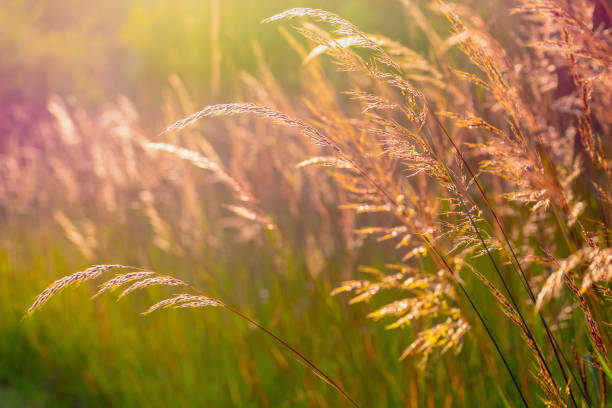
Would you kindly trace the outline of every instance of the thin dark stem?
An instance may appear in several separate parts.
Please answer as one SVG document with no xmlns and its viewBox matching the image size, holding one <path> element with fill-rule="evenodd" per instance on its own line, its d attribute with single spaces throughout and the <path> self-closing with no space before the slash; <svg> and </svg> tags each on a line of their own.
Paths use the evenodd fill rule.
<svg viewBox="0 0 612 408">
<path fill-rule="evenodd" d="M 454 281 L 468 301 L 485 329 L 504 365 L 507 371 L 508 371 L 525 407 L 529 407 L 529 406 L 516 379 L 505 358 L 498 344 L 483 317 L 474 303 L 464 286 L 455 278 Z M 430 248 L 443 263 L 449 272 L 453 275 L 452 269 L 444 257 L 440 254 L 427 237 L 423 235 L 424 240 Z"/>
<path fill-rule="evenodd" d="M 503 237 L 505 242 L 511 253 L 512 258 L 518 267 L 520 280 L 534 305 L 536 301 L 535 297 L 526 277 L 526 275 L 522 267 L 506 233 L 499 219 L 480 184 L 478 179 L 458 147 L 428 102 L 424 100 L 425 105 L 446 137 L 453 147 L 457 155 L 468 171 L 486 205 L 493 217 Z M 538 309 L 538 314 L 547 334 L 548 339 L 552 346 L 557 362 L 560 368 L 566 384 L 568 383 L 567 377 L 562 363 L 559 357 L 560 352 L 575 382 L 579 384 L 574 373 L 567 362 L 567 360 L 559 346 L 541 312 Z M 570 395 L 575 406 L 576 403 L 570 387 Z M 578 387 L 585 398 L 586 401 L 586 396 L 584 390 L 580 387 Z M 511 299 L 513 299 L 504 281 L 504 285 Z M 519 311 L 519 316 L 524 321 Z M 498 266 L 494 263 L 496 270 Z M 491 258 L 489 251 L 487 252 Z"/>
<path fill-rule="evenodd" d="M 539 346 L 537 344 L 520 310 L 518 305 L 507 284 L 502 274 L 492 256 L 488 247 L 481 234 L 464 202 L 462 197 L 458 195 L 461 203 L 480 241 L 496 271 L 515 309 L 522 322 L 527 334 L 535 346 L 537 354 L 543 363 L 550 377 L 553 378 L 547 363 L 543 356 Z M 559 362 L 565 383 L 567 384 L 568 382 L 566 374 L 560 361 Z M 577 407 L 577 404 L 572 393 L 570 391 L 570 396 L 575 407 Z M 559 358 L 553 342 L 553 349 L 558 360 Z M 551 343 L 554 341 L 550 338 Z"/>
<path fill-rule="evenodd" d="M 345 390 L 327 375 L 318 367 L 301 353 L 278 336 L 254 320 L 248 317 L 239 311 L 228 305 L 223 303 L 224 308 L 247 322 L 255 326 L 273 338 L 284 347 L 294 354 L 312 370 L 334 388 L 338 391 L 355 407 L 359 408 L 359 406 L 345 391 Z M 205 296 L 207 296 L 200 290 L 192 285 L 188 285 L 192 290 Z"/>
<path fill-rule="evenodd" d="M 443 263 L 450 275 L 451 279 L 461 290 L 468 300 L 486 331 L 510 376 L 525 406 L 529 407 L 520 387 L 499 346 L 479 311 L 466 290 L 460 282 L 455 278 L 453 270 L 446 260 L 427 237 L 422 234 L 418 234 L 421 238 Z M 369 181 L 393 206 L 400 207 L 392 195 L 353 160 L 349 157 L 343 154 L 342 150 L 338 149 L 334 149 L 340 156 L 350 162 L 359 173 L 363 175 L 365 179 Z"/>
<path fill-rule="evenodd" d="M 435 157 L 442 165 L 451 182 L 456 190 L 456 194 L 460 201 L 463 210 L 467 216 L 485 251 L 505 289 L 511 301 L 515 311 L 520 318 L 527 336 L 533 343 L 539 358 L 542 362 L 547 372 L 551 379 L 553 378 L 552 374 L 543 356 L 541 351 L 534 338 L 520 310 L 518 305 L 507 284 L 485 241 L 471 214 L 458 190 L 458 186 L 448 168 L 440 159 L 439 157 Z M 564 371 L 563 374 L 566 384 L 568 382 Z M 577 406 L 572 394 L 572 401 L 577 408 Z M 433 155 L 437 155 L 436 153 L 432 151 Z M 561 366 L 562 372 L 564 368 Z"/>
</svg>

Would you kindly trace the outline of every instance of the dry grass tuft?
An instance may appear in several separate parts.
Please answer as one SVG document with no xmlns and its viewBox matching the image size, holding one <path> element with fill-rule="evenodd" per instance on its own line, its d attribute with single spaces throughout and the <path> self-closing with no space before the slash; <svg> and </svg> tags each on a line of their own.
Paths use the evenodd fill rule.
<svg viewBox="0 0 612 408">
<path fill-rule="evenodd" d="M 155 273 L 147 270 L 142 272 L 133 272 L 125 274 L 118 275 L 114 278 L 101 285 L 99 290 L 91 297 L 94 298 L 107 291 L 113 291 L 119 287 L 125 284 L 135 280 L 139 280 L 147 277 Z"/>
<path fill-rule="evenodd" d="M 146 311 L 141 314 L 145 315 L 148 314 L 158 309 L 171 307 L 178 308 L 195 308 L 211 306 L 221 307 L 225 305 L 223 303 L 213 298 L 202 296 L 195 296 L 187 294 L 182 294 L 171 298 L 165 299 L 153 305 Z"/>
<path fill-rule="evenodd" d="M 160 308 L 186 308 L 221 307 L 261 330 L 271 337 L 288 350 L 317 375 L 343 395 L 352 405 L 358 407 L 357 403 L 346 393 L 344 389 L 302 354 L 276 335 L 257 322 L 253 320 L 234 308 L 217 299 L 205 295 L 197 288 L 174 277 L 161 275 L 150 277 L 155 272 L 147 271 L 142 271 L 117 276 L 104 283 L 94 297 L 107 290 L 113 290 L 129 282 L 138 281 L 131 285 L 119 295 L 117 300 L 136 290 L 152 286 L 185 286 L 198 293 L 198 295 L 182 294 L 162 300 L 148 308 L 142 315 L 147 315 Z M 51 286 L 41 293 L 35 302 L 28 311 L 29 316 L 52 296 L 62 289 L 76 282 L 94 279 L 110 269 L 117 268 L 134 269 L 128 266 L 118 265 L 98 265 L 68 276 L 57 281 Z"/>
<path fill-rule="evenodd" d="M 130 293 L 136 290 L 151 286 L 186 286 L 187 284 L 181 280 L 168 276 L 154 276 L 156 277 L 147 278 L 134 283 L 126 289 L 118 296 L 118 300 Z"/>
<path fill-rule="evenodd" d="M 112 264 L 114 265 L 99 265 L 93 266 L 84 270 L 62 278 L 57 280 L 42 292 L 38 296 L 34 302 L 27 311 L 27 315 L 30 315 L 37 310 L 52 297 L 56 295 L 68 286 L 77 285 L 83 282 L 91 280 L 98 277 L 109 270 L 118 268 L 127 269 L 135 269 L 127 266 Z"/>
<path fill-rule="evenodd" d="M 184 232 L 209 220 L 199 206 L 198 180 L 187 171 L 175 173 L 171 189 L 163 190 L 178 158 L 212 173 L 239 203 L 222 206 L 245 221 L 299 237 L 301 243 L 317 242 L 317 254 L 328 254 L 336 249 L 329 242 L 344 241 L 353 262 L 377 246 L 395 250 L 385 267 L 361 267 L 359 278 L 349 274 L 331 294 L 351 293 L 350 303 L 371 302 L 377 304 L 367 317 L 386 321 L 386 329 L 411 328 L 412 338 L 400 357 L 419 355 L 422 368 L 449 350 L 459 351 L 469 332 L 473 336 L 486 362 L 494 349 L 524 406 L 539 397 L 548 407 L 591 405 L 594 393 L 604 406 L 610 339 L 607 333 L 612 275 L 612 202 L 609 135 L 612 131 L 612 39 L 608 25 L 596 24 L 594 6 L 590 1 L 521 0 L 518 7 L 500 18 L 517 18 L 516 30 L 500 33 L 468 7 L 441 2 L 429 8 L 405 0 L 404 7 L 431 44 L 430 58 L 381 35 L 367 33 L 337 15 L 321 9 L 295 8 L 265 19 L 265 23 L 299 18 L 296 32 L 303 36 L 308 46 L 284 32 L 305 63 L 303 107 L 295 107 L 283 93 L 263 61 L 259 61 L 263 79 L 242 75 L 258 102 L 211 105 L 195 113 L 174 112 L 179 119 L 159 135 L 172 143 L 150 143 L 135 130 L 116 134 L 113 144 L 94 144 L 85 151 L 96 176 L 96 193 L 108 208 L 117 208 L 132 182 L 140 187 L 139 203 L 150 221 L 158 248 L 179 253 L 197 252 L 204 240 L 218 246 L 214 232 L 195 240 Z M 288 344 L 245 315 L 176 278 L 141 270 L 113 277 L 93 297 L 129 283 L 118 298 L 141 288 L 157 285 L 188 287 L 199 295 L 181 294 L 155 303 L 144 314 L 163 308 L 195 308 L 209 306 L 225 308 L 269 334 L 350 400 L 345 391 Z M 250 115 L 297 130 L 295 137 L 285 135 L 281 144 L 272 139 L 271 130 L 249 121 L 221 122 L 231 135 L 227 161 L 191 125 L 200 119 Z M 82 190 L 67 165 L 64 156 L 79 157 L 79 130 L 59 102 L 49 104 L 67 149 L 53 156 L 53 173 L 77 199 Z M 100 265 L 58 280 L 38 296 L 28 315 L 65 287 L 96 278 L 111 268 L 138 269 L 118 265 Z M 93 257 L 96 249 L 62 211 L 55 215 L 68 237 L 88 257 Z M 347 89 L 335 90 L 317 60 L 329 57 L 346 76 Z M 163 220 L 158 209 L 180 200 L 188 204 L 171 213 L 187 215 L 174 224 Z M 488 315 L 508 319 L 512 332 L 495 333 Z M 47 171 L 20 157 L 4 164 L 8 169 L 31 163 L 22 173 Z M 500 337 L 523 338 L 519 353 L 509 354 Z M 427 22 L 446 18 L 450 29 L 446 37 Z M 290 172 L 296 168 L 319 167 L 329 176 L 300 174 Z M 132 170 L 100 158 L 117 151 Z M 156 183 L 136 184 L 144 163 Z M 534 396 L 526 385 L 531 371 L 542 395 Z M 280 201 L 287 202 L 289 218 L 275 212 Z M 193 246 L 172 244 L 182 232 Z M 584 361 L 593 362 L 592 377 L 584 375 Z M 18 181 L 11 178 L 2 189 L 11 193 Z M 501 391 L 507 385 L 493 369 Z M 562 319 L 573 319 L 561 332 Z M 567 357 L 570 349 L 577 356 L 572 363 Z M 500 310 L 480 312 L 492 304 Z M 143 149 L 147 160 L 135 159 Z M 581 310 L 576 318 L 566 310 Z M 567 341 L 581 336 L 589 341 Z"/>
</svg>

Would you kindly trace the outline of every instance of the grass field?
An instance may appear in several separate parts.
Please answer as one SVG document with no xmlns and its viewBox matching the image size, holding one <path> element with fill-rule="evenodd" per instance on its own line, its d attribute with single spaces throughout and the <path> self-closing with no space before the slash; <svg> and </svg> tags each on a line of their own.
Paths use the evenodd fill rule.
<svg viewBox="0 0 612 408">
<path fill-rule="evenodd" d="M 363 407 L 606 407 L 612 403 L 610 357 L 612 254 L 612 183 L 610 133 L 612 129 L 612 4 L 608 1 L 519 0 L 515 2 L 344 1 L 314 2 L 306 8 L 294 1 L 249 2 L 219 1 L 93 2 L 90 9 L 70 0 L 60 1 L 66 12 L 46 1 L 11 0 L 0 6 L 0 50 L 11 57 L 0 62 L 0 152 L 0 336 L 0 406 Z"/>
<path fill-rule="evenodd" d="M 2 263 L 2 295 L 2 333 L 2 401 L 8 406 L 208 406 L 337 406 L 343 403 L 341 396 L 311 373 L 267 337 L 238 319 L 221 310 L 186 310 L 165 312 L 143 317 L 137 314 L 162 295 L 157 291 L 116 303 L 108 297 L 91 302 L 86 299 L 94 292 L 85 287 L 67 293 L 45 308 L 45 318 L 22 319 L 24 310 L 32 300 L 32 288 L 42 288 L 49 281 L 76 270 L 84 262 L 68 243 L 41 241 L 21 236 L 22 242 L 30 241 L 37 246 L 36 254 L 2 252 Z M 344 300 L 328 296 L 335 274 L 331 264 L 328 276 L 310 277 L 298 256 L 288 255 L 285 269 L 251 273 L 247 265 L 210 264 L 197 266 L 178 260 L 167 264 L 153 260 L 161 255 L 153 248 L 151 252 L 151 265 L 196 282 L 213 283 L 212 293 L 219 293 L 317 362 L 329 375 L 341 380 L 347 390 L 364 405 L 391 406 L 409 404 L 411 400 L 443 406 L 450 403 L 453 390 L 444 366 L 426 375 L 416 375 L 408 363 L 398 363 L 398 355 L 407 342 L 395 333 L 383 331 L 377 324 L 365 319 L 365 308 L 347 306 Z M 475 383 L 471 391 L 465 391 L 453 402 L 464 406 L 473 398 L 498 398 L 496 392 Z M 468 367 L 449 360 L 453 378 Z M 471 372 L 481 372 L 480 361 L 465 358 Z M 409 392 L 408 385 L 414 389 L 446 390 L 429 395 Z M 274 305 L 289 305 L 283 310 Z"/>
</svg>

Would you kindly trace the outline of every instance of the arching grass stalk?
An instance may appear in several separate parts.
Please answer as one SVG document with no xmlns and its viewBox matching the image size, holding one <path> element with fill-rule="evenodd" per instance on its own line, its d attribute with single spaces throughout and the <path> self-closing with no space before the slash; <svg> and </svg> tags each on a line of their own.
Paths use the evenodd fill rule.
<svg viewBox="0 0 612 408">
<path fill-rule="evenodd" d="M 359 407 L 358 403 L 348 395 L 346 391 L 310 360 L 297 350 L 281 338 L 262 325 L 231 306 L 224 303 L 222 307 L 247 322 L 253 325 L 274 339 L 286 349 L 292 353 L 302 361 L 308 368 L 343 395 L 354 407 Z M 196 292 L 205 295 L 202 291 L 191 285 L 188 286 Z"/>
<path fill-rule="evenodd" d="M 93 266 L 83 271 L 77 272 L 57 280 L 42 292 L 38 296 L 24 317 L 30 316 L 52 297 L 69 286 L 77 285 L 83 282 L 97 278 L 104 273 L 112 269 L 134 270 L 138 271 L 118 275 L 104 283 L 93 297 L 97 296 L 106 291 L 113 291 L 125 285 L 131 284 L 118 296 L 118 300 L 127 294 L 139 289 L 151 286 L 162 286 L 187 287 L 201 296 L 195 296 L 188 294 L 182 294 L 163 300 L 150 307 L 143 315 L 158 309 L 171 307 L 180 308 L 220 307 L 227 310 L 241 319 L 253 325 L 271 337 L 294 355 L 314 373 L 343 395 L 354 407 L 359 407 L 356 401 L 349 396 L 343 388 L 314 363 L 278 336 L 262 325 L 231 306 L 217 299 L 204 294 L 201 290 L 179 279 L 169 276 L 159 275 L 154 272 L 130 266 L 110 264 Z"/>
</svg>

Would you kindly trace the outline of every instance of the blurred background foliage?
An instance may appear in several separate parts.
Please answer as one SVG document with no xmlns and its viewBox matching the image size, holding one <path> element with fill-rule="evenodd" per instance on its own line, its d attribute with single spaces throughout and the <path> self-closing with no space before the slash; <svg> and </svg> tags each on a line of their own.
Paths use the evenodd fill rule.
<svg viewBox="0 0 612 408">
<path fill-rule="evenodd" d="M 260 24 L 261 20 L 287 8 L 304 6 L 303 2 L 290 0 L 254 1 L 227 0 L 125 1 L 116 0 L 83 2 L 76 0 L 43 1 L 37 0 L 5 0 L 0 6 L 0 46 L 4 56 L 0 61 L 0 99 L 5 107 L 12 103 L 23 107 L 24 101 L 32 110 L 28 115 L 41 115 L 50 93 L 77 98 L 80 104 L 95 106 L 111 99 L 118 93 L 126 94 L 141 108 L 154 113 L 158 108 L 170 74 L 178 74 L 196 103 L 229 99 L 242 84 L 237 83 L 237 71 L 252 72 L 256 66 L 255 46 L 271 68 L 275 77 L 284 84 L 296 86 L 299 79 L 294 70 L 301 62 L 275 26 Z M 405 37 L 407 26 L 400 2 L 384 1 L 312 1 L 307 7 L 326 9 L 339 13 L 365 30 L 375 32 L 381 30 L 392 39 Z"/>
<path fill-rule="evenodd" d="M 47 306 L 44 317 L 22 321 L 22 317 L 33 296 L 50 281 L 96 262 L 121 262 L 149 267 L 175 274 L 227 299 L 265 324 L 312 359 L 334 378 L 339 378 L 366 405 L 393 406 L 409 403 L 404 388 L 446 387 L 447 376 L 415 376 L 406 384 L 412 365 L 396 363 L 404 342 L 365 318 L 367 310 L 328 295 L 354 264 L 343 249 L 324 240 L 327 256 L 308 238 L 309 252 L 285 252 L 279 253 L 228 235 L 226 217 L 221 215 L 224 192 L 199 197 L 210 217 L 187 227 L 210 238 L 203 247 L 192 243 L 195 252 L 183 253 L 176 242 L 159 243 L 129 200 L 122 202 L 119 219 L 107 205 L 91 206 L 97 181 L 91 179 L 85 151 L 69 156 L 59 148 L 58 158 L 72 164 L 79 183 L 76 199 L 64 184 L 47 193 L 35 185 L 50 183 L 50 172 L 10 173 L 23 191 L 3 192 L 0 216 L 0 343 L 0 407 L 45 406 L 337 406 L 344 403 L 343 398 L 271 342 L 269 338 L 220 311 L 171 312 L 143 319 L 136 313 L 158 298 L 156 290 L 117 305 L 110 297 L 92 303 L 84 287 Z M 153 135 L 186 112 L 167 113 L 168 92 L 176 92 L 177 82 L 187 93 L 192 107 L 244 98 L 250 87 L 241 80 L 241 72 L 256 73 L 264 62 L 288 94 L 300 86 L 300 56 L 293 51 L 277 26 L 260 24 L 261 19 L 295 6 L 318 7 L 337 12 L 369 32 L 383 31 L 392 38 L 424 41 L 407 25 L 401 3 L 392 1 L 290 0 L 43 0 L 3 0 L 0 7 L 0 152 L 11 152 L 15 144 L 34 145 L 51 152 L 64 141 L 44 132 L 46 123 L 62 122 L 62 110 L 90 142 L 83 143 L 87 148 L 108 137 L 108 127 L 97 131 L 96 113 L 115 105 L 118 95 L 124 95 L 134 104 L 124 109 L 138 111 L 135 127 Z M 69 238 L 71 227 L 96 245 L 93 252 Z M 414 402 L 449 398 L 443 395 L 413 395 Z M 159 210 L 162 218 L 178 215 L 172 204 Z M 68 212 L 68 225 L 56 222 L 57 209 Z M 287 203 L 276 202 L 278 216 L 287 218 Z M 301 230 L 292 234 L 298 248 L 304 245 Z M 37 197 L 25 206 L 17 196 Z M 321 226 L 333 230 L 333 216 Z M 317 230 L 310 217 L 302 221 Z M 32 181 L 29 195 L 22 188 Z M 407 39 L 408 28 L 416 34 Z"/>
<path fill-rule="evenodd" d="M 421 371 L 416 357 L 398 358 L 424 324 L 391 332 L 365 316 L 394 297 L 386 293 L 369 304 L 349 305 L 346 297 L 331 297 L 329 292 L 343 280 L 356 276 L 358 265 L 382 266 L 401 259 L 391 246 L 371 245 L 376 240 L 353 235 L 354 216 L 337 208 L 348 200 L 318 169 L 295 169 L 296 164 L 321 151 L 293 131 L 244 117 L 206 121 L 163 140 L 201 152 L 250 187 L 258 205 L 273 217 L 279 231 L 268 231 L 229 212 L 232 193 L 208 173 L 172 157 L 151 154 L 139 145 L 142 138 L 155 140 L 162 128 L 210 103 L 257 100 L 291 113 L 292 103 L 319 91 L 325 97 L 328 83 L 305 84 L 303 57 L 287 42 L 287 24 L 260 24 L 261 20 L 291 7 L 323 8 L 340 15 L 368 33 L 380 33 L 407 46 L 446 69 L 446 63 L 468 60 L 455 49 L 435 49 L 450 32 L 448 21 L 438 13 L 419 14 L 431 1 L 357 0 L 1 0 L 0 9 L 0 303 L 0 406 L 147 406 L 336 407 L 345 404 L 343 397 L 297 362 L 263 334 L 220 310 L 165 311 L 143 318 L 137 314 L 169 291 L 153 290 L 116 302 L 110 295 L 89 302 L 93 285 L 67 291 L 31 319 L 21 320 L 34 296 L 54 280 L 97 263 L 121 263 L 156 270 L 188 281 L 255 318 L 306 355 L 346 389 L 363 406 L 468 407 L 479 401 L 484 407 L 510 406 L 518 400 L 499 364 L 480 352 L 482 331 L 466 342 L 458 357 L 449 352 Z M 484 285 L 469 275 L 463 277 L 500 343 L 530 400 L 538 399 L 537 383 L 528 374 L 534 369 L 519 333 L 500 315 Z M 477 16 L 500 43 L 512 35 L 506 2 L 465 1 L 466 15 Z M 557 327 L 563 340 L 583 348 L 588 341 L 584 329 L 566 330 L 566 315 Z M 327 59 L 320 62 L 332 86 L 348 81 Z M 486 99 L 480 87 L 472 94 L 458 90 L 470 103 Z M 544 343 L 544 330 L 534 321 L 536 341 Z M 435 266 L 425 259 L 419 267 L 432 271 Z M 347 95 L 332 94 L 341 106 Z M 447 96 L 440 106 L 456 102 Z"/>
</svg>

